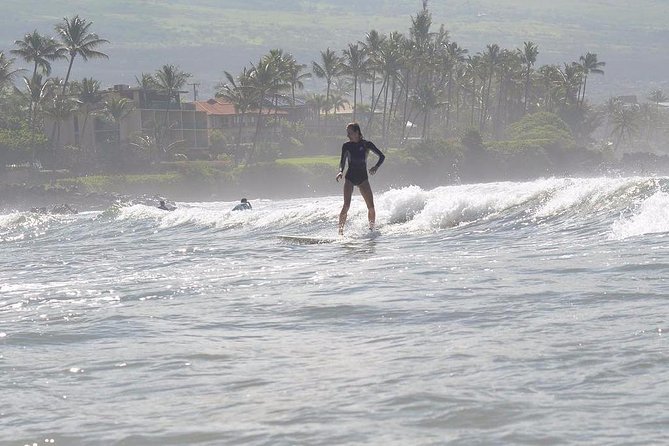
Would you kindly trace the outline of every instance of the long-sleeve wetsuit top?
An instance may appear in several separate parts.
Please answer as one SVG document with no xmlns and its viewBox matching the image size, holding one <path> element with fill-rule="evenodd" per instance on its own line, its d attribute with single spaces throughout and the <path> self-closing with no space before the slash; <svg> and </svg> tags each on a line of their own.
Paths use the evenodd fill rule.
<svg viewBox="0 0 669 446">
<path fill-rule="evenodd" d="M 339 168 L 340 172 L 344 171 L 345 163 L 348 159 L 348 169 L 346 173 L 346 179 L 350 180 L 353 184 L 358 185 L 367 180 L 367 169 L 366 165 L 367 155 L 369 151 L 374 152 L 379 158 L 375 166 L 378 168 L 385 161 L 385 155 L 370 141 L 362 140 L 357 143 L 350 141 L 343 144 Z"/>
</svg>

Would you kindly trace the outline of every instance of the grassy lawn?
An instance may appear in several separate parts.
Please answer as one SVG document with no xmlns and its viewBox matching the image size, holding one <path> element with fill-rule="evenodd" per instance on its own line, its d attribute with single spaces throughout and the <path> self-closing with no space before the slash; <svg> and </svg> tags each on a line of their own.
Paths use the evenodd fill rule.
<svg viewBox="0 0 669 446">
<path fill-rule="evenodd" d="M 297 166 L 304 167 L 316 165 L 323 164 L 336 168 L 339 164 L 340 158 L 339 156 L 315 156 L 311 157 L 305 157 L 285 158 L 276 160 L 276 165 L 291 166 Z"/>
</svg>

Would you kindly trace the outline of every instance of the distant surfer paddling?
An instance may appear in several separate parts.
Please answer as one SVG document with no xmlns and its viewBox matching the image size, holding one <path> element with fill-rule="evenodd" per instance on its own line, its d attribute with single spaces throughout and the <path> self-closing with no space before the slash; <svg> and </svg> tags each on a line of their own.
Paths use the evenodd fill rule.
<svg viewBox="0 0 669 446">
<path fill-rule="evenodd" d="M 369 169 L 369 174 L 374 175 L 385 159 L 384 154 L 370 141 L 364 140 L 358 123 L 349 123 L 346 128 L 349 141 L 343 144 L 338 174 L 336 178 L 337 183 L 343 177 L 345 178 L 344 187 L 344 202 L 339 217 L 339 235 L 343 234 L 354 186 L 357 186 L 366 203 L 368 211 L 369 230 L 373 230 L 375 226 L 375 211 L 372 191 L 367 174 L 367 156 L 370 151 L 374 152 L 379 158 L 376 164 Z M 348 162 L 348 168 L 344 176 L 344 167 Z"/>
<path fill-rule="evenodd" d="M 160 200 L 158 205 L 157 208 L 163 210 L 170 211 L 172 211 L 176 208 L 174 207 L 167 206 L 164 200 Z"/>
<path fill-rule="evenodd" d="M 238 204 L 231 210 L 234 211 L 249 210 L 253 209 L 251 204 L 246 198 L 242 198 L 239 204 Z"/>
</svg>

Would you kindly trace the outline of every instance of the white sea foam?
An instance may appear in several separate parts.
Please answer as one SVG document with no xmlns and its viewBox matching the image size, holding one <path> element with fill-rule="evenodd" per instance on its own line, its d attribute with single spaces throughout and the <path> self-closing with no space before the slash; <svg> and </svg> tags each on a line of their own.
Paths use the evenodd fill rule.
<svg viewBox="0 0 669 446">
<path fill-rule="evenodd" d="M 253 211 L 231 212 L 234 202 L 178 203 L 176 211 L 166 212 L 144 205 L 120 207 L 91 215 L 35 217 L 37 230 L 18 216 L 5 217 L 1 232 L 26 238 L 0 238 L 0 379 L 2 440 L 8 444 L 41 443 L 47 437 L 73 444 L 348 444 L 427 445 L 447 441 L 456 444 L 578 444 L 591 437 L 601 444 L 664 444 L 669 387 L 662 372 L 666 367 L 666 272 L 669 266 L 666 238 L 654 234 L 668 231 L 669 190 L 667 179 L 559 179 L 450 186 L 427 190 L 414 186 L 375 194 L 380 234 L 367 237 L 365 201 L 355 192 L 347 226 L 353 242 L 301 245 L 280 242 L 281 233 L 320 234 L 335 233 L 342 195 L 288 200 L 252 199 Z"/>
<path fill-rule="evenodd" d="M 663 192 L 657 192 L 644 200 L 631 216 L 622 216 L 612 224 L 611 231 L 612 238 L 621 239 L 653 233 L 664 233 L 669 232 L 669 193 Z"/>
</svg>

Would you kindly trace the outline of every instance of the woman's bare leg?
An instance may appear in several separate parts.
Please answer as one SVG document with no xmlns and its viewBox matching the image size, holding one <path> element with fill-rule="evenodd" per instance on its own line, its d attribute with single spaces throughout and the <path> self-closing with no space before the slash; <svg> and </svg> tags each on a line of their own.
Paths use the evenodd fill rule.
<svg viewBox="0 0 669 446">
<path fill-rule="evenodd" d="M 375 210 L 372 190 L 368 179 L 358 186 L 361 194 L 364 199 L 368 209 L 368 215 L 369 227 L 372 231 L 375 227 Z"/>
<path fill-rule="evenodd" d="M 354 187 L 353 183 L 346 179 L 344 185 L 344 201 L 339 217 L 339 225 L 338 234 L 343 235 L 344 226 L 346 222 L 347 217 L 347 213 L 350 207 L 351 199 Z"/>
</svg>

